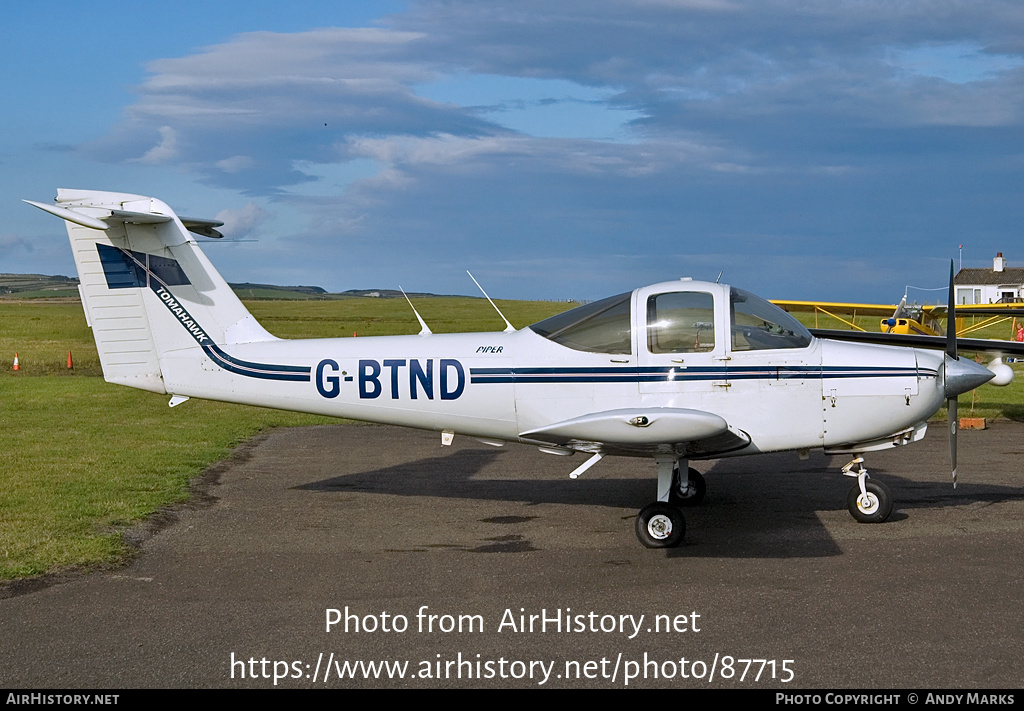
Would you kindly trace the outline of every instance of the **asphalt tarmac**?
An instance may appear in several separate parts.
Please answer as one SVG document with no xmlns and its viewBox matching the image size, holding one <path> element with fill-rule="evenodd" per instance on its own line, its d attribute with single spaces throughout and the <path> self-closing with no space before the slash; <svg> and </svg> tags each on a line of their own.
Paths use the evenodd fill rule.
<svg viewBox="0 0 1024 711">
<path fill-rule="evenodd" d="M 702 508 L 686 510 L 688 529 L 685 545 L 668 551 L 642 548 L 633 532 L 636 511 L 655 497 L 654 465 L 643 460 L 607 458 L 574 482 L 566 476 L 582 459 L 554 457 L 523 445 L 493 448 L 461 436 L 444 448 L 435 434 L 378 426 L 340 426 L 277 430 L 249 444 L 203 477 L 192 503 L 157 518 L 133 563 L 121 569 L 0 588 L 0 687 L 416 688 L 459 687 L 882 689 L 1019 688 L 1024 677 L 1024 425 L 998 424 L 986 431 L 960 433 L 960 487 L 951 489 L 944 427 L 934 426 L 923 443 L 867 456 L 868 469 L 891 488 L 897 507 L 885 525 L 856 524 L 845 508 L 852 481 L 838 474 L 846 459 L 785 454 L 695 463 L 706 475 L 709 493 Z"/>
</svg>

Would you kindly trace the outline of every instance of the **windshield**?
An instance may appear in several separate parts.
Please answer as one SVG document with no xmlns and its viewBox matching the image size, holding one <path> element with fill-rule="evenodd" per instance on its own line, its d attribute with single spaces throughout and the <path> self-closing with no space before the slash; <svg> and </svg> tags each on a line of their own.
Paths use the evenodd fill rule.
<svg viewBox="0 0 1024 711">
<path fill-rule="evenodd" d="M 730 299 L 730 312 L 732 328 L 732 350 L 743 351 L 770 349 L 805 348 L 811 343 L 812 337 L 809 331 L 793 317 L 775 305 L 757 296 L 736 288 L 731 288 Z"/>
<path fill-rule="evenodd" d="M 566 347 L 582 351 L 615 354 L 628 354 L 632 353 L 631 340 L 631 323 L 630 302 L 632 291 L 587 304 L 529 326 L 534 332 Z"/>
</svg>

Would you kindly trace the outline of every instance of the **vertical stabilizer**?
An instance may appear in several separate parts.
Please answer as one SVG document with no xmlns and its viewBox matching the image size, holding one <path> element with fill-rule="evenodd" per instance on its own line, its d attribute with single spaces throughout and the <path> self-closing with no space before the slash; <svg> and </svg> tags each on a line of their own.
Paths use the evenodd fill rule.
<svg viewBox="0 0 1024 711">
<path fill-rule="evenodd" d="M 190 362 L 197 365 L 209 350 L 219 345 L 275 340 L 255 320 L 206 257 L 179 217 L 162 201 L 132 194 L 60 189 L 55 205 L 32 204 L 65 220 L 81 284 L 80 289 L 87 320 L 91 325 L 106 381 L 166 394 L 169 371 Z"/>
</svg>

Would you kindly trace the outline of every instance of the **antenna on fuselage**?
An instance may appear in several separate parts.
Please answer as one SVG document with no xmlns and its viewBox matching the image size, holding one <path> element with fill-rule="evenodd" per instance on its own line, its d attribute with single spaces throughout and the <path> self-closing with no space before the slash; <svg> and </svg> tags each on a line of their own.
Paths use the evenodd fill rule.
<svg viewBox="0 0 1024 711">
<path fill-rule="evenodd" d="M 720 281 L 724 273 L 724 269 L 722 270 L 721 270 L 717 278 L 715 284 L 720 283 Z"/>
<path fill-rule="evenodd" d="M 512 332 L 516 331 L 515 327 L 512 325 L 496 305 L 473 275 L 467 269 L 467 273 L 500 316 L 506 325 L 504 332 Z"/>
<path fill-rule="evenodd" d="M 421 326 L 421 330 L 418 335 L 424 336 L 427 335 L 432 335 L 432 332 L 413 305 L 403 288 L 399 284 L 399 288 L 413 312 Z"/>
</svg>

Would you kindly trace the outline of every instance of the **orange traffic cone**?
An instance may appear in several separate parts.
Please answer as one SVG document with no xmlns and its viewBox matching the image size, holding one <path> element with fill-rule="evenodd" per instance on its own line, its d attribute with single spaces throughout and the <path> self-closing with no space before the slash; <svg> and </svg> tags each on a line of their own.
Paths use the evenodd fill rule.
<svg viewBox="0 0 1024 711">
<path fill-rule="evenodd" d="M 20 369 L 18 355 L 18 353 L 15 353 L 13 365 L 13 370 L 15 371 L 19 371 Z"/>
<path fill-rule="evenodd" d="M 73 365 L 72 354 L 70 350 L 69 350 L 67 358 L 67 368 L 69 369 L 73 369 Z"/>
<path fill-rule="evenodd" d="M 357 337 L 357 332 L 353 332 L 353 337 Z"/>
</svg>

